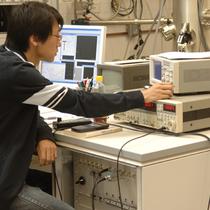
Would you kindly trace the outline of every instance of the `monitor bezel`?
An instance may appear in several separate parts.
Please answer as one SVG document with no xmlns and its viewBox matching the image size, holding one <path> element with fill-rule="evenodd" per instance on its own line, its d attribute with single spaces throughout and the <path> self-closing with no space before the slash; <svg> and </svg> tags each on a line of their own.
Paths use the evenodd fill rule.
<svg viewBox="0 0 210 210">
<path fill-rule="evenodd" d="M 63 35 L 64 31 L 67 30 L 94 30 L 100 30 L 100 41 L 99 45 L 101 49 L 98 51 L 99 55 L 98 54 L 98 59 L 95 64 L 96 69 L 97 68 L 97 64 L 100 64 L 104 62 L 105 58 L 105 52 L 106 34 L 106 30 L 107 30 L 106 26 L 81 25 L 63 25 L 62 29 L 61 30 L 61 35 Z M 67 85 L 70 84 L 77 84 L 78 80 L 67 80 L 63 79 L 65 80 L 54 81 L 56 80 L 51 80 L 51 82 L 61 84 Z M 45 61 L 40 61 L 39 66 L 39 70 L 42 75 L 42 66 Z M 94 78 L 93 78 L 94 80 L 96 79 Z M 84 67 L 86 67 L 85 65 Z M 96 76 L 95 74 L 94 76 Z M 53 65 L 53 62 L 52 63 Z"/>
</svg>

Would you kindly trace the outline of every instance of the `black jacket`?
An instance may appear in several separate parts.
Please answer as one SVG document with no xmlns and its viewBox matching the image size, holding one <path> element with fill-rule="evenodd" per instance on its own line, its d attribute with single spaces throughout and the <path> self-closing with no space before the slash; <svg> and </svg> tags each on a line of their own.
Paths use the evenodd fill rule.
<svg viewBox="0 0 210 210">
<path fill-rule="evenodd" d="M 9 205 L 21 189 L 24 182 L 37 141 L 46 138 L 53 140 L 53 136 L 51 130 L 39 116 L 38 105 L 45 106 L 59 111 L 87 117 L 92 117 L 108 115 L 114 113 L 124 111 L 142 106 L 144 102 L 143 96 L 140 91 L 136 91 L 132 92 L 115 94 L 94 94 L 77 91 L 64 87 L 56 85 L 52 83 L 41 75 L 39 71 L 30 63 L 25 60 L 24 56 L 11 51 L 3 46 L 0 47 L 0 137 L 0 208 L 5 210 L 9 209 Z"/>
</svg>

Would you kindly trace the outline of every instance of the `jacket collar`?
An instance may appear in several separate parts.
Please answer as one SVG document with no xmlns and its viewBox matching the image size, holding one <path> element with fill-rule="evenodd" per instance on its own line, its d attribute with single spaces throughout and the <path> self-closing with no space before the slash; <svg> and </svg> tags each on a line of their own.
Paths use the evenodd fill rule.
<svg viewBox="0 0 210 210">
<path fill-rule="evenodd" d="M 22 53 L 19 53 L 9 49 L 7 46 L 4 46 L 7 51 L 11 52 L 21 59 L 22 61 L 30 64 L 34 66 L 35 65 L 31 62 L 27 61 L 27 60 L 26 56 Z"/>
</svg>

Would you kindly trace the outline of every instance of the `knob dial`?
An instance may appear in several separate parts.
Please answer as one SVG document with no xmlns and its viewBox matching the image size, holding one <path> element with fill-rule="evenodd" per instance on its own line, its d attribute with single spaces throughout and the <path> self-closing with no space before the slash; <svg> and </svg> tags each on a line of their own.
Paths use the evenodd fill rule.
<svg viewBox="0 0 210 210">
<path fill-rule="evenodd" d="M 84 177 L 82 176 L 78 177 L 80 178 L 75 182 L 75 184 L 79 184 L 84 185 L 86 184 L 86 181 Z"/>
</svg>

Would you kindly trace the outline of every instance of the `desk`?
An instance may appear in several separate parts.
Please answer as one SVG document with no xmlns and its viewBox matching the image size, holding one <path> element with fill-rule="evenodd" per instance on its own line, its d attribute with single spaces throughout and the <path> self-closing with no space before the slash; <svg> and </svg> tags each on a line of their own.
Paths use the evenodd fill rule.
<svg viewBox="0 0 210 210">
<path fill-rule="evenodd" d="M 67 131 L 60 131 L 56 133 L 56 137 L 58 145 L 71 153 L 70 160 L 73 170 L 72 176 L 64 179 L 62 187 L 65 192 L 73 188 L 74 196 L 68 202 L 74 202 L 76 210 L 91 210 L 91 192 L 98 173 L 103 169 L 108 168 L 108 172 L 111 176 L 113 180 L 100 183 L 95 192 L 96 197 L 95 204 L 97 210 L 119 210 L 119 206 L 118 191 L 116 177 L 116 161 L 119 150 L 124 143 L 131 139 L 138 137 L 139 138 L 131 142 L 124 147 L 120 157 L 120 165 L 119 169 L 122 194 L 123 201 L 125 209 L 136 210 L 208 210 L 210 194 L 210 143 L 203 137 L 191 135 L 177 137 L 164 134 L 160 134 L 156 133 L 140 138 L 144 133 L 124 129 L 121 132 L 103 135 L 99 137 L 86 138 L 77 138 L 69 136 Z M 85 183 L 75 184 L 75 181 L 79 181 L 81 177 L 85 177 Z M 210 137 L 210 130 L 201 132 Z M 68 185 L 64 184 L 66 179 Z M 58 165 L 61 164 L 58 159 Z"/>
</svg>

